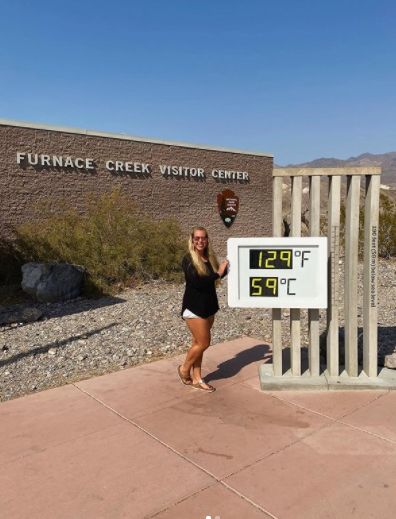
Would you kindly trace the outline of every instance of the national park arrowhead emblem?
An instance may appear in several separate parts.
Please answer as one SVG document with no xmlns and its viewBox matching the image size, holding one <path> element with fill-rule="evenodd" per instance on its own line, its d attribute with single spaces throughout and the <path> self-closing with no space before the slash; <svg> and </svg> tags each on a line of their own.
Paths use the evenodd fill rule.
<svg viewBox="0 0 396 519">
<path fill-rule="evenodd" d="M 231 189 L 226 189 L 217 195 L 217 202 L 220 215 L 226 227 L 230 227 L 234 221 L 238 213 L 239 205 L 239 198 Z"/>
</svg>

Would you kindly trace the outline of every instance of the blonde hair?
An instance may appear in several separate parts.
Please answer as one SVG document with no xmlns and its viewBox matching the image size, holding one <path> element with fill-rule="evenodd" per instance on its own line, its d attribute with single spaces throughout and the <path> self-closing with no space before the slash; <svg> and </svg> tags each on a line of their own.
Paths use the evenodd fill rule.
<svg viewBox="0 0 396 519">
<path fill-rule="evenodd" d="M 207 230 L 203 227 L 194 227 L 191 232 L 189 237 L 188 244 L 188 248 L 193 264 L 197 271 L 199 275 L 207 275 L 208 271 L 207 266 L 200 255 L 196 252 L 193 241 L 194 235 L 196 231 L 202 231 L 206 233 L 207 243 L 204 251 L 204 255 L 208 260 L 212 267 L 215 272 L 217 272 L 219 265 L 216 255 L 213 250 L 210 244 L 209 236 Z"/>
</svg>

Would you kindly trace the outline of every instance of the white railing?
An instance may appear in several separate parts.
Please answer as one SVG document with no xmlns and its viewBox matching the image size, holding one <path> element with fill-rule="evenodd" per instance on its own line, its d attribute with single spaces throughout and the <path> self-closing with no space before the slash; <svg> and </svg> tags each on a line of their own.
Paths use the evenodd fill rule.
<svg viewBox="0 0 396 519">
<path fill-rule="evenodd" d="M 282 236 L 283 211 L 283 180 L 289 176 L 291 184 L 291 236 L 301 236 L 302 183 L 304 177 L 309 179 L 309 235 L 320 236 L 320 192 L 324 185 L 323 178 L 327 178 L 328 198 L 327 223 L 328 247 L 328 276 L 329 280 L 327 318 L 327 350 L 325 371 L 329 378 L 340 376 L 339 344 L 340 278 L 339 274 L 340 238 L 341 178 L 346 177 L 347 186 L 346 191 L 344 284 L 345 374 L 349 377 L 359 377 L 358 356 L 358 255 L 360 186 L 362 177 L 365 177 L 364 220 L 363 333 L 363 371 L 367 377 L 377 377 L 378 372 L 377 357 L 377 268 L 378 246 L 379 195 L 381 167 L 348 167 L 346 168 L 275 168 L 273 172 L 273 236 Z M 319 309 L 308 309 L 308 322 L 309 346 L 308 353 L 309 375 L 317 377 L 321 374 L 320 356 Z M 300 309 L 290 309 L 290 374 L 294 377 L 301 377 L 301 338 Z M 272 309 L 273 342 L 273 376 L 283 377 L 282 352 L 283 347 L 281 329 L 282 309 Z"/>
</svg>

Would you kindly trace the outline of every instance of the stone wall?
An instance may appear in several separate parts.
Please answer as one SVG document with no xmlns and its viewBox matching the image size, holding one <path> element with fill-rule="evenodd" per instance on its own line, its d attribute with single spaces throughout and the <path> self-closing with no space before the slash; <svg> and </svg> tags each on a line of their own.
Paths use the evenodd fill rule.
<svg viewBox="0 0 396 519">
<path fill-rule="evenodd" d="M 143 210 L 156 218 L 175 217 L 187 233 L 195 225 L 206 226 L 218 255 L 225 255 L 227 237 L 264 236 L 271 233 L 272 157 L 238 152 L 190 147 L 186 145 L 135 140 L 121 136 L 112 137 L 80 131 L 18 126 L 13 123 L 0 122 L 0 219 L 1 237 L 11 237 L 15 226 L 33 218 L 36 213 L 37 202 L 46 201 L 54 205 L 60 200 L 66 200 L 69 205 L 83 212 L 85 195 L 91 193 L 99 195 L 110 191 L 116 187 L 136 201 Z M 17 152 L 54 156 L 92 158 L 94 169 L 48 165 L 40 166 L 29 165 L 25 159 L 17 164 Z M 227 188 L 232 189 L 239 198 L 239 212 L 232 226 L 227 229 L 219 215 L 217 205 L 217 194 Z M 150 173 L 112 172 L 105 168 L 108 160 L 150 164 Z M 205 176 L 162 175 L 160 165 L 181 166 L 204 169 Z M 227 170 L 248 172 L 249 181 L 241 179 L 227 180 L 212 177 L 212 170 Z"/>
</svg>

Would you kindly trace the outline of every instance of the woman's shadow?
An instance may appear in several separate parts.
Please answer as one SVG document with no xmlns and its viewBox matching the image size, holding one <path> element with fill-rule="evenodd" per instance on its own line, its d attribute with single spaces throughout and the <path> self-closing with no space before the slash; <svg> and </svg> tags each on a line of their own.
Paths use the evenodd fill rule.
<svg viewBox="0 0 396 519">
<path fill-rule="evenodd" d="M 259 344 L 238 353 L 233 357 L 219 364 L 216 371 L 212 371 L 205 376 L 205 380 L 209 382 L 222 379 L 230 378 L 236 375 L 241 369 L 250 364 L 259 361 L 272 362 L 272 353 L 268 344 Z"/>
</svg>

